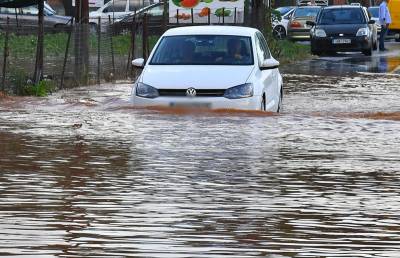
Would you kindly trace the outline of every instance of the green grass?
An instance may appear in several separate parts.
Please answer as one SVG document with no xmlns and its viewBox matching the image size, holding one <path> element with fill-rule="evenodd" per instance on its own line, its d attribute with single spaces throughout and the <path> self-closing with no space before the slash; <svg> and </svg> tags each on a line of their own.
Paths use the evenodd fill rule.
<svg viewBox="0 0 400 258">
<path fill-rule="evenodd" d="M 35 56 L 37 39 L 36 35 L 21 35 L 9 34 L 9 52 L 12 57 L 30 57 Z M 68 33 L 55 33 L 45 35 L 44 40 L 44 54 L 53 56 L 56 55 L 64 55 L 68 38 Z M 113 40 L 114 54 L 119 55 L 125 55 L 129 53 L 131 36 L 128 34 L 120 35 L 113 36 Z M 89 37 L 89 46 L 90 52 L 94 54 L 97 53 L 98 41 L 97 35 L 91 34 Z M 102 34 L 101 41 L 101 46 L 102 48 L 110 46 L 110 37 L 105 37 Z M 155 44 L 159 37 L 155 36 L 150 36 L 149 40 L 150 50 Z M 5 35 L 0 33 L 0 49 L 3 50 L 4 48 Z M 136 43 L 141 49 L 141 37 L 137 35 Z M 72 41 L 70 47 L 74 45 Z"/>
<path fill-rule="evenodd" d="M 281 50 L 280 54 L 278 58 L 282 64 L 289 63 L 297 61 L 306 59 L 311 57 L 310 50 L 310 45 L 303 45 L 298 43 L 285 40 L 281 40 L 283 41 L 279 41 L 279 43 Z"/>
</svg>

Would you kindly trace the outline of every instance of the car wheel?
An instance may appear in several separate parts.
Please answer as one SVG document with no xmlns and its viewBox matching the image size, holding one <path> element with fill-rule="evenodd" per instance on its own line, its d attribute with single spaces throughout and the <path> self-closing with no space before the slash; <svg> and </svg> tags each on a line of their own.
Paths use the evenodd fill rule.
<svg viewBox="0 0 400 258">
<path fill-rule="evenodd" d="M 373 48 L 372 44 L 370 48 L 371 49 L 363 50 L 362 53 L 367 56 L 371 56 L 372 54 L 373 49 L 372 51 Z"/>
<path fill-rule="evenodd" d="M 278 104 L 277 113 L 283 112 L 282 111 L 283 95 L 283 90 L 281 85 L 280 95 Z"/>
<path fill-rule="evenodd" d="M 277 39 L 281 40 L 285 38 L 286 38 L 286 31 L 284 27 L 280 25 L 278 25 L 273 28 L 273 36 Z"/>
<path fill-rule="evenodd" d="M 396 42 L 400 42 L 400 38 L 396 38 L 395 40 Z"/>
</svg>

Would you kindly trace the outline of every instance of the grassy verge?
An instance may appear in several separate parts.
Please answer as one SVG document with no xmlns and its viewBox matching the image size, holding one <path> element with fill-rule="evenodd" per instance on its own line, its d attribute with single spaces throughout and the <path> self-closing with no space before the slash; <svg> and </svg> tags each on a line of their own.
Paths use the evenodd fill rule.
<svg viewBox="0 0 400 258">
<path fill-rule="evenodd" d="M 305 45 L 294 42 L 284 40 L 280 42 L 281 46 L 281 52 L 279 58 L 280 62 L 283 64 L 299 61 L 307 59 L 311 57 L 310 50 L 310 45 Z"/>
<path fill-rule="evenodd" d="M 33 56 L 36 54 L 37 35 L 19 35 L 11 34 L 9 37 L 9 51 L 12 56 L 20 57 Z M 44 40 L 44 47 L 45 55 L 61 55 L 65 53 L 68 37 L 68 33 L 55 33 L 53 34 L 46 34 Z M 124 55 L 129 53 L 131 36 L 128 33 L 123 35 L 117 35 L 112 37 L 113 40 L 114 54 L 119 55 Z M 89 51 L 97 54 L 98 41 L 98 37 L 94 34 L 89 34 Z M 110 36 L 106 36 L 102 35 L 101 39 L 101 47 L 103 48 L 110 45 Z M 150 36 L 149 41 L 150 47 L 154 46 L 158 39 L 156 36 Z M 0 49 L 3 50 L 5 37 L 4 34 L 0 34 Z M 136 43 L 141 47 L 141 37 L 137 36 Z M 73 46 L 75 42 L 71 42 L 71 46 Z"/>
<path fill-rule="evenodd" d="M 286 40 L 279 40 L 272 39 L 268 40 L 272 54 L 276 59 L 280 61 L 281 64 L 286 64 L 307 59 L 311 57 L 310 50 L 310 46 L 297 43 Z"/>
</svg>

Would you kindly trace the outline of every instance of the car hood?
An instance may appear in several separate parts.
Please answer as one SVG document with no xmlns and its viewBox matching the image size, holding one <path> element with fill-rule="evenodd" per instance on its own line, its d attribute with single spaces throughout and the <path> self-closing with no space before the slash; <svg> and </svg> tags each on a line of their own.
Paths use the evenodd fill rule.
<svg viewBox="0 0 400 258">
<path fill-rule="evenodd" d="M 142 82 L 159 89 L 186 89 L 190 87 L 198 89 L 224 89 L 246 83 L 254 67 L 253 65 L 247 66 L 215 66 L 211 65 L 205 66 L 201 65 L 149 65 L 144 70 L 142 74 Z"/>
<path fill-rule="evenodd" d="M 341 34 L 348 35 L 353 35 L 355 36 L 357 32 L 360 28 L 363 28 L 368 27 L 364 24 L 339 24 L 335 25 L 321 25 L 317 26 L 317 28 L 322 29 L 326 32 L 327 35 Z"/>
</svg>

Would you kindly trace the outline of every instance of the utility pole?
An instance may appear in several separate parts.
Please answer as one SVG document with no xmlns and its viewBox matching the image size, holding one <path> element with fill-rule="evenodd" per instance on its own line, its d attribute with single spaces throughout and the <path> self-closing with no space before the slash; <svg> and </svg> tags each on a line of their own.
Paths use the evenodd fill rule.
<svg viewBox="0 0 400 258">
<path fill-rule="evenodd" d="M 43 75 L 43 60 L 44 52 L 43 54 L 44 34 L 44 0 L 39 0 L 38 3 L 38 7 L 39 11 L 38 16 L 38 34 L 37 41 L 36 60 L 34 78 L 34 82 L 37 84 L 42 79 Z"/>
<path fill-rule="evenodd" d="M 74 30 L 75 46 L 75 73 L 76 77 L 80 83 L 87 84 L 88 77 L 89 59 L 89 24 L 89 0 L 75 0 L 75 23 L 76 29 Z"/>
</svg>

